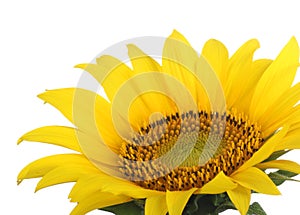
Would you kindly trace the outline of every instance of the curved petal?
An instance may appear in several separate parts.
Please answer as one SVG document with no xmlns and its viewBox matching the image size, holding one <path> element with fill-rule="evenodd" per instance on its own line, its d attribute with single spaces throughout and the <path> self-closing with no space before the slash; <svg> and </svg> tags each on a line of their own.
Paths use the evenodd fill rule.
<svg viewBox="0 0 300 215">
<path fill-rule="evenodd" d="M 35 161 L 29 164 L 21 170 L 21 171 L 18 176 L 18 183 L 21 183 L 23 179 L 35 178 L 44 176 L 46 174 L 52 170 L 60 166 L 67 164 L 76 164 L 84 166 L 92 166 L 92 165 L 83 155 L 75 154 L 57 154 L 59 155 L 54 155 L 42 158 Z"/>
<path fill-rule="evenodd" d="M 273 104 L 269 106 L 265 113 L 263 115 L 263 121 L 265 121 L 268 125 L 272 124 L 275 120 L 273 120 L 283 115 L 285 115 L 286 112 L 293 108 L 293 107 L 300 99 L 300 83 L 297 84 L 291 88 L 287 89 Z"/>
<path fill-rule="evenodd" d="M 240 167 L 239 167 L 235 173 L 243 171 L 248 168 L 254 166 L 259 163 L 263 161 L 269 157 L 274 151 L 278 151 L 276 149 L 276 145 L 281 142 L 283 138 L 286 134 L 288 130 L 288 126 L 285 126 L 278 132 L 274 134 L 271 138 L 267 140 L 264 144 L 258 151 L 253 154 L 253 156 Z"/>
<path fill-rule="evenodd" d="M 152 92 L 148 92 L 150 93 L 144 93 L 138 96 L 131 104 L 129 110 L 129 121 L 130 123 L 136 131 L 139 131 L 142 127 L 146 128 L 149 124 L 158 120 L 161 120 L 164 116 L 176 113 L 177 109 L 175 103 L 169 98 L 165 95 L 158 93 Z M 159 113 L 156 115 L 155 117 L 155 113 Z M 123 91 L 126 92 L 130 92 L 128 91 Z"/>
<path fill-rule="evenodd" d="M 238 185 L 234 182 L 233 182 L 231 178 L 227 176 L 222 172 L 220 172 L 216 177 L 209 182 L 207 183 L 201 188 L 197 191 L 194 193 L 201 194 L 219 194 L 225 192 L 229 190 L 235 189 L 237 186 Z"/>
<path fill-rule="evenodd" d="M 191 195 L 198 189 L 194 188 L 186 191 L 168 191 L 167 189 L 166 196 L 166 200 L 168 208 L 168 211 L 170 215 L 181 215 Z"/>
<path fill-rule="evenodd" d="M 254 39 L 248 41 L 238 49 L 234 55 L 229 59 L 228 72 L 228 79 L 225 88 L 225 93 L 227 100 L 227 105 L 230 109 L 236 101 L 238 101 L 245 91 L 248 83 L 249 78 L 248 77 L 251 72 L 252 62 L 254 51 L 259 48 L 259 42 Z"/>
<path fill-rule="evenodd" d="M 72 189 L 69 196 L 73 201 L 78 201 L 94 192 L 101 190 L 103 192 L 107 192 L 112 193 L 116 195 L 124 195 L 129 196 L 135 198 L 146 198 L 153 195 L 157 196 L 160 195 L 164 195 L 164 192 L 161 192 L 142 188 L 129 181 L 122 180 L 112 176 L 107 175 L 103 173 L 99 172 L 100 173 L 96 174 L 90 176 L 79 179 Z"/>
<path fill-rule="evenodd" d="M 111 119 L 111 106 L 106 100 L 95 93 L 84 89 L 76 88 L 67 88 L 61 89 L 47 91 L 37 96 L 56 108 L 81 131 L 83 131 L 91 136 L 95 136 L 95 139 L 99 139 L 99 133 L 101 134 L 101 138 L 103 138 L 105 144 L 116 150 L 117 150 L 122 142 L 122 140 L 115 130 L 113 123 Z"/>
<path fill-rule="evenodd" d="M 292 161 L 286 160 L 274 160 L 272 161 L 264 162 L 256 165 L 257 168 L 264 169 L 278 169 L 293 172 L 299 174 L 300 174 L 300 165 L 297 163 Z"/>
<path fill-rule="evenodd" d="M 228 51 L 224 44 L 219 41 L 214 39 L 209 39 L 205 44 L 202 50 L 202 54 L 209 63 L 214 70 L 218 75 L 222 84 L 223 88 L 224 89 L 226 85 L 228 73 L 228 61 L 229 63 L 228 55 Z"/>
<path fill-rule="evenodd" d="M 21 137 L 19 138 L 18 143 L 18 144 L 22 142 L 23 141 L 28 141 L 39 142 L 48 143 L 60 146 L 71 149 L 76 151 L 81 152 L 81 148 L 78 142 L 76 134 L 76 129 L 70 127 L 60 126 L 44 126 L 46 127 L 41 127 L 31 131 L 25 134 Z"/>
<path fill-rule="evenodd" d="M 273 195 L 277 195 L 281 194 L 277 187 L 273 182 L 264 172 L 259 169 L 255 167 L 251 167 L 247 169 L 237 173 L 230 176 L 231 178 L 242 186 L 260 193 L 268 194 Z"/>
<path fill-rule="evenodd" d="M 281 142 L 277 143 L 275 147 L 275 151 L 283 150 L 288 149 L 300 149 L 300 145 L 299 138 L 300 140 L 299 132 L 297 136 L 297 134 L 293 135 L 289 135 L 282 140 Z"/>
<path fill-rule="evenodd" d="M 251 118 L 252 121 L 258 121 L 269 106 L 281 96 L 283 92 L 290 88 L 293 82 L 297 69 L 299 65 L 299 47 L 296 40 L 293 36 L 287 44 L 282 50 L 278 56 L 268 68 L 264 73 L 262 77 L 259 81 L 255 90 L 252 101 L 250 106 Z"/>
<path fill-rule="evenodd" d="M 251 70 L 247 73 L 248 77 L 243 81 L 245 81 L 245 85 L 241 94 L 240 98 L 234 103 L 234 107 L 241 112 L 248 113 L 246 114 L 252 115 L 249 111 L 249 107 L 254 93 L 255 88 L 259 80 L 265 71 L 270 65 L 273 61 L 269 59 L 260 59 L 254 61 L 251 66 Z"/>
<path fill-rule="evenodd" d="M 117 91 L 119 90 L 120 86 L 134 74 L 132 70 L 125 64 L 116 58 L 113 57 L 108 55 L 104 55 L 96 59 L 97 63 L 98 64 L 80 64 L 75 66 L 75 68 L 79 68 L 83 69 L 89 73 L 97 80 L 100 85 L 102 85 L 109 100 L 112 101 L 113 98 Z"/>
<path fill-rule="evenodd" d="M 229 197 L 232 202 L 242 215 L 246 215 L 250 204 L 251 192 L 251 190 L 247 188 L 243 187 L 239 185 L 238 187 L 232 190 L 227 191 L 227 193 Z"/>
<path fill-rule="evenodd" d="M 134 44 L 130 44 L 128 45 L 127 46 L 128 50 L 128 54 L 130 58 L 133 68 L 135 73 L 146 72 L 156 72 L 161 71 L 161 66 L 152 58 L 146 54 L 136 46 Z"/>
<path fill-rule="evenodd" d="M 198 59 L 198 54 L 191 46 L 184 36 L 177 31 L 175 29 L 172 34 L 166 39 L 163 50 L 162 67 L 162 71 L 167 73 L 178 79 L 179 81 L 183 83 L 185 88 L 189 90 L 190 93 L 193 97 L 196 103 L 199 97 L 198 95 L 200 93 L 198 92 L 201 87 L 200 83 L 198 83 L 195 77 L 195 71 L 196 62 Z M 176 94 L 181 92 L 174 91 L 175 95 Z M 198 90 L 198 86 L 200 87 Z"/>
<path fill-rule="evenodd" d="M 149 197 L 146 199 L 145 208 L 145 215 L 164 215 L 166 214 L 168 210 L 166 202 L 166 197 L 165 195 L 162 195 L 158 196 L 153 196 Z"/>
<path fill-rule="evenodd" d="M 131 201 L 132 199 L 126 196 L 120 196 L 122 195 L 117 196 L 110 193 L 101 192 L 97 192 L 78 203 L 76 207 L 74 208 L 70 214 L 71 215 L 84 215 L 89 212 L 95 209 L 97 209 L 110 206 L 127 202 Z"/>
<path fill-rule="evenodd" d="M 94 174 L 98 173 L 99 171 L 98 169 L 92 166 L 87 166 L 70 164 L 68 165 L 64 165 L 56 168 L 44 175 L 37 185 L 35 191 L 37 191 L 43 188 L 51 186 L 58 184 L 77 181 L 79 178 L 85 175 Z"/>
<path fill-rule="evenodd" d="M 296 105 L 296 106 L 292 108 L 288 108 L 279 115 L 272 120 L 272 124 L 264 125 L 262 125 L 262 128 L 264 132 L 263 134 L 265 137 L 270 135 L 279 128 L 283 126 L 284 124 L 291 125 L 292 125 L 300 121 L 300 105 Z"/>
</svg>

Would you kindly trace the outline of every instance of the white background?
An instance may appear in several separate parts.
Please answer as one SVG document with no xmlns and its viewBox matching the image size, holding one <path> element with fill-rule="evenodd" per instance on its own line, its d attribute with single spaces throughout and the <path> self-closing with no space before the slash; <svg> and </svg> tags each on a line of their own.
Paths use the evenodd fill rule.
<svg viewBox="0 0 300 215">
<path fill-rule="evenodd" d="M 0 68 L 1 74 L 0 83 L 1 103 L 0 107 L 1 143 L 0 210 L 2 214 L 51 214 L 64 215 L 69 213 L 74 206 L 67 198 L 71 184 L 58 185 L 38 192 L 34 195 L 34 190 L 37 180 L 24 181 L 20 186 L 16 186 L 16 178 L 18 173 L 25 164 L 45 155 L 60 153 L 64 151 L 60 148 L 36 143 L 26 143 L 16 146 L 16 142 L 19 136 L 34 128 L 45 125 L 70 125 L 54 108 L 44 104 L 35 96 L 47 89 L 75 86 L 82 72 L 72 67 L 79 63 L 88 62 L 104 49 L 120 41 L 139 36 L 168 36 L 174 28 L 183 33 L 197 50 L 201 51 L 202 46 L 206 40 L 213 37 L 218 39 L 225 43 L 232 54 L 245 40 L 255 37 L 261 41 L 261 49 L 257 51 L 256 57 L 263 57 L 274 58 L 293 34 L 300 42 L 300 11 L 296 1 L 210 1 L 144 1 L 75 1 L 35 1 L 31 0 L 21 1 L 12 0 L 0 3 Z M 290 182 L 280 187 L 283 196 L 253 196 L 253 200 L 259 200 L 269 214 L 299 214 L 299 204 L 300 184 Z M 300 162 L 298 150 L 287 157 Z M 102 214 L 98 210 L 89 214 Z M 223 214 L 237 214 L 229 211 Z"/>
</svg>

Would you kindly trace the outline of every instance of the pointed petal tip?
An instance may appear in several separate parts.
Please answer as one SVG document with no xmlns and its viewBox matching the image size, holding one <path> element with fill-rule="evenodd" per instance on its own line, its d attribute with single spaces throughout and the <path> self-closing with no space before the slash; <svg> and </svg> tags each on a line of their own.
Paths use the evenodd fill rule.
<svg viewBox="0 0 300 215">
<path fill-rule="evenodd" d="M 187 39 L 185 38 L 183 34 L 182 34 L 178 31 L 174 29 L 170 36 L 167 38 L 170 38 L 176 40 L 182 41 L 186 43 L 188 43 Z"/>
<path fill-rule="evenodd" d="M 23 179 L 18 178 L 17 181 L 17 185 L 20 185 L 23 180 Z"/>
<path fill-rule="evenodd" d="M 74 66 L 74 68 L 85 69 L 86 68 L 88 64 L 84 63 L 82 64 L 78 64 Z"/>
<path fill-rule="evenodd" d="M 298 42 L 295 36 L 293 36 L 290 38 L 290 42 L 292 42 L 296 44 L 298 45 L 296 46 L 299 46 Z"/>
<path fill-rule="evenodd" d="M 171 34 L 180 34 L 179 31 L 178 31 L 175 29 L 174 28 Z"/>
<path fill-rule="evenodd" d="M 22 141 L 23 143 L 24 138 L 23 140 L 23 136 L 21 137 L 17 140 L 17 145 L 19 145 Z"/>
<path fill-rule="evenodd" d="M 135 48 L 137 46 L 132 43 L 128 43 L 130 44 L 126 44 L 126 46 L 128 49 Z"/>
<path fill-rule="evenodd" d="M 134 44 L 130 43 L 131 44 L 126 44 L 128 54 L 130 57 L 134 57 L 132 56 L 137 57 L 134 55 L 138 55 L 138 56 L 142 54 L 141 52 L 140 54 L 141 50 Z"/>
</svg>

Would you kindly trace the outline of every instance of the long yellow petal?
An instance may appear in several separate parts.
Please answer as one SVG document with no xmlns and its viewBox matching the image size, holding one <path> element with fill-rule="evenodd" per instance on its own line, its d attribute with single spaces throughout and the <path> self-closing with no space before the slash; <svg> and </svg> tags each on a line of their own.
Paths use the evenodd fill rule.
<svg viewBox="0 0 300 215">
<path fill-rule="evenodd" d="M 300 121 L 296 122 L 295 122 L 291 124 L 290 123 L 288 134 L 287 132 L 287 136 L 297 135 L 300 134 Z"/>
<path fill-rule="evenodd" d="M 267 108 L 265 112 L 261 117 L 260 121 L 263 122 L 262 127 L 265 131 L 265 129 L 270 130 L 270 129 L 275 127 L 276 126 L 280 127 L 280 124 L 288 119 L 291 114 L 295 110 L 294 106 L 300 99 L 300 83 L 297 84 L 291 88 L 287 89 L 274 103 Z"/>
<path fill-rule="evenodd" d="M 111 119 L 111 105 L 103 98 L 97 94 L 93 92 L 84 89 L 74 88 L 67 88 L 61 89 L 47 91 L 37 96 L 56 108 L 80 130 L 91 136 L 95 138 L 95 140 L 99 139 L 100 134 L 103 142 L 112 148 L 117 150 L 122 142 L 122 140 L 116 132 L 113 123 Z"/>
<path fill-rule="evenodd" d="M 76 151 L 81 152 L 81 148 L 78 142 L 78 140 L 76 134 L 77 131 L 74 128 L 62 126 L 46 126 L 44 127 L 38 128 L 27 133 L 20 137 L 18 141 L 18 144 L 22 142 L 23 141 L 30 141 L 48 143 L 60 146 L 71 149 Z"/>
<path fill-rule="evenodd" d="M 74 67 L 83 69 L 91 74 L 98 82 L 98 83 L 102 85 L 109 100 L 112 101 L 114 96 L 122 84 L 131 77 L 132 77 L 133 73 L 131 69 L 125 64 L 119 60 L 111 56 L 106 55 L 99 57 L 97 60 L 97 64 L 79 64 Z"/>
<path fill-rule="evenodd" d="M 299 174 L 300 174 L 300 165 L 297 163 L 292 161 L 286 160 L 272 160 L 274 161 L 270 161 L 262 163 L 256 165 L 257 168 L 264 169 L 278 169 L 293 172 Z"/>
<path fill-rule="evenodd" d="M 236 101 L 242 96 L 245 91 L 248 84 L 248 79 L 249 73 L 251 73 L 252 61 L 255 50 L 259 48 L 259 42 L 254 39 L 248 41 L 238 49 L 234 55 L 229 59 L 228 72 L 228 79 L 225 88 L 225 93 L 227 100 L 227 108 L 231 108 Z"/>
<path fill-rule="evenodd" d="M 300 149 L 300 144 L 299 139 L 300 137 L 298 132 L 298 136 L 297 134 L 293 135 L 290 135 L 284 138 L 281 142 L 277 143 L 275 147 L 275 151 L 278 151 L 288 149 Z"/>
<path fill-rule="evenodd" d="M 177 31 L 175 29 L 172 34 L 166 39 L 163 50 L 162 67 L 162 71 L 167 73 L 179 80 L 190 93 L 193 97 L 196 102 L 198 98 L 197 92 L 198 93 L 197 85 L 200 85 L 195 77 L 195 70 L 194 72 L 196 61 L 198 60 L 198 56 L 195 50 L 191 46 L 185 37 Z M 172 93 L 178 93 L 176 91 Z"/>
<path fill-rule="evenodd" d="M 292 125 L 300 121 L 300 105 L 296 105 L 295 107 L 291 108 L 286 108 L 285 111 L 281 112 L 282 113 L 270 121 L 272 122 L 271 124 L 269 119 L 268 123 L 270 124 L 264 124 L 263 123 L 262 128 L 264 132 L 263 134 L 266 138 L 279 128 L 286 124 L 287 125 Z"/>
<path fill-rule="evenodd" d="M 261 118 L 261 117 L 266 110 L 268 106 L 272 104 L 277 99 L 292 85 L 299 63 L 299 47 L 296 40 L 293 36 L 287 44 L 282 50 L 278 56 L 268 68 L 265 72 L 262 77 L 259 81 L 255 90 L 251 103 L 250 108 L 250 112 L 253 113 L 250 120 L 256 121 Z"/>
<path fill-rule="evenodd" d="M 112 193 L 116 195 L 123 195 L 130 196 L 134 198 L 144 198 L 155 195 L 164 195 L 164 193 L 162 192 L 146 189 L 136 185 L 129 181 L 122 180 L 112 176 L 110 176 L 100 172 L 100 173 L 79 179 L 72 189 L 69 196 L 73 201 L 79 201 L 86 196 L 90 195 L 90 194 L 99 190 Z"/>
<path fill-rule="evenodd" d="M 219 41 L 214 39 L 209 39 L 205 44 L 202 50 L 202 54 L 209 63 L 214 70 L 218 75 L 222 84 L 224 90 L 227 81 L 228 71 L 227 72 L 229 58 L 228 60 L 228 51 L 224 44 Z"/>
<path fill-rule="evenodd" d="M 109 193 L 101 192 L 97 192 L 82 201 L 78 203 L 78 204 L 72 211 L 70 215 L 84 215 L 89 212 L 93 210 L 118 204 L 119 204 L 131 201 L 131 198 L 124 196 L 119 195 L 119 196 Z"/>
<path fill-rule="evenodd" d="M 168 208 L 168 211 L 170 215 L 181 215 L 191 195 L 198 189 L 194 188 L 187 191 L 168 191 L 167 189 L 166 196 L 166 200 Z"/>
<path fill-rule="evenodd" d="M 227 193 L 229 197 L 232 202 L 242 215 L 246 215 L 250 204 L 251 192 L 251 190 L 247 188 L 243 187 L 239 185 L 238 187 L 232 190 L 228 190 Z"/>
<path fill-rule="evenodd" d="M 251 167 L 247 169 L 237 173 L 230 176 L 231 178 L 242 186 L 260 193 L 268 194 L 273 195 L 277 195 L 281 194 L 277 187 L 272 181 L 264 172 L 259 169 L 255 167 Z"/>
<path fill-rule="evenodd" d="M 59 155 L 55 155 L 42 158 L 35 161 L 29 164 L 21 170 L 21 171 L 18 176 L 18 183 L 21 183 L 22 180 L 25 179 L 41 177 L 43 176 L 52 170 L 62 165 L 69 164 L 75 164 L 89 166 L 93 165 L 82 155 L 76 154 L 57 154 Z"/>
<path fill-rule="evenodd" d="M 145 208 L 145 215 L 164 215 L 166 214 L 168 210 L 166 202 L 166 197 L 165 195 L 162 195 L 158 196 L 153 196 L 149 197 L 146 199 Z"/>
<path fill-rule="evenodd" d="M 137 78 L 138 81 L 133 81 L 132 84 L 134 87 L 137 95 L 139 95 L 132 103 L 130 107 L 129 114 L 129 121 L 134 125 L 135 130 L 139 130 L 140 128 L 145 126 L 150 123 L 149 117 L 152 113 L 159 112 L 164 115 L 165 114 L 170 114 L 175 110 L 171 107 L 175 106 L 172 101 L 162 94 L 158 93 L 150 92 L 144 92 L 139 85 L 142 84 L 143 86 L 151 84 L 154 86 L 157 84 L 152 81 L 153 80 L 161 85 L 164 84 L 164 80 L 155 79 L 155 73 L 161 71 L 161 66 L 152 58 L 146 54 L 136 46 L 132 44 L 127 45 L 128 49 L 128 54 L 130 58 L 135 74 L 146 72 L 152 72 L 154 76 L 154 79 L 145 79 L 143 80 L 138 77 Z M 128 92 L 133 91 L 130 89 L 125 91 Z"/>
<path fill-rule="evenodd" d="M 133 68 L 135 73 L 148 72 L 156 72 L 161 71 L 161 66 L 152 58 L 146 54 L 136 46 L 134 44 L 130 44 L 128 45 L 127 46 L 128 50 L 128 54 L 130 58 Z"/>
<path fill-rule="evenodd" d="M 227 176 L 222 172 L 220 172 L 216 177 L 209 182 L 207 183 L 201 188 L 197 191 L 194 193 L 201 194 L 219 194 L 225 192 L 229 190 L 235 189 L 237 186 L 238 185 L 234 182 L 233 182 L 231 178 Z"/>
<path fill-rule="evenodd" d="M 275 150 L 276 152 L 276 145 L 281 142 L 283 138 L 286 134 L 288 130 L 288 126 L 284 126 L 280 131 L 275 134 L 269 139 L 265 142 L 263 146 L 256 152 L 255 152 L 253 156 L 240 167 L 238 168 L 236 172 L 240 172 L 261 162 L 268 158 Z"/>
<path fill-rule="evenodd" d="M 249 108 L 254 92 L 256 86 L 259 80 L 267 68 L 269 67 L 272 62 L 272 60 L 268 59 L 260 59 L 254 61 L 251 66 L 250 71 L 248 71 L 247 76 L 244 81 L 245 81 L 244 85 L 243 90 L 240 95 L 241 95 L 240 98 L 235 101 L 234 106 L 235 108 L 241 112 L 250 114 L 251 116 L 251 112 L 249 112 Z"/>
<path fill-rule="evenodd" d="M 196 61 L 195 76 L 195 82 L 197 98 L 196 101 L 198 101 L 198 108 L 201 110 L 205 110 L 208 112 L 212 111 L 213 112 L 225 112 L 226 101 L 223 88 L 219 78 L 217 74 L 209 64 L 206 59 L 202 56 Z"/>
<path fill-rule="evenodd" d="M 43 188 L 51 186 L 58 184 L 77 181 L 78 179 L 85 175 L 93 174 L 97 174 L 99 171 L 96 167 L 92 166 L 86 166 L 70 164 L 68 165 L 64 165 L 56 168 L 44 175 L 37 185 L 35 191 L 37 191 Z"/>
</svg>

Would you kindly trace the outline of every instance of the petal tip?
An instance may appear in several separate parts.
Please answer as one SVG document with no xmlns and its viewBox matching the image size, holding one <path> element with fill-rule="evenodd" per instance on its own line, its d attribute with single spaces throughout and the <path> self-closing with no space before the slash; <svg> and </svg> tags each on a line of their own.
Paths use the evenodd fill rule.
<svg viewBox="0 0 300 215">
<path fill-rule="evenodd" d="M 23 142 L 24 139 L 23 136 L 21 137 L 17 140 L 17 145 L 18 145 L 22 142 Z"/>
<path fill-rule="evenodd" d="M 86 68 L 88 64 L 78 64 L 74 66 L 74 68 L 85 69 Z"/>
</svg>

